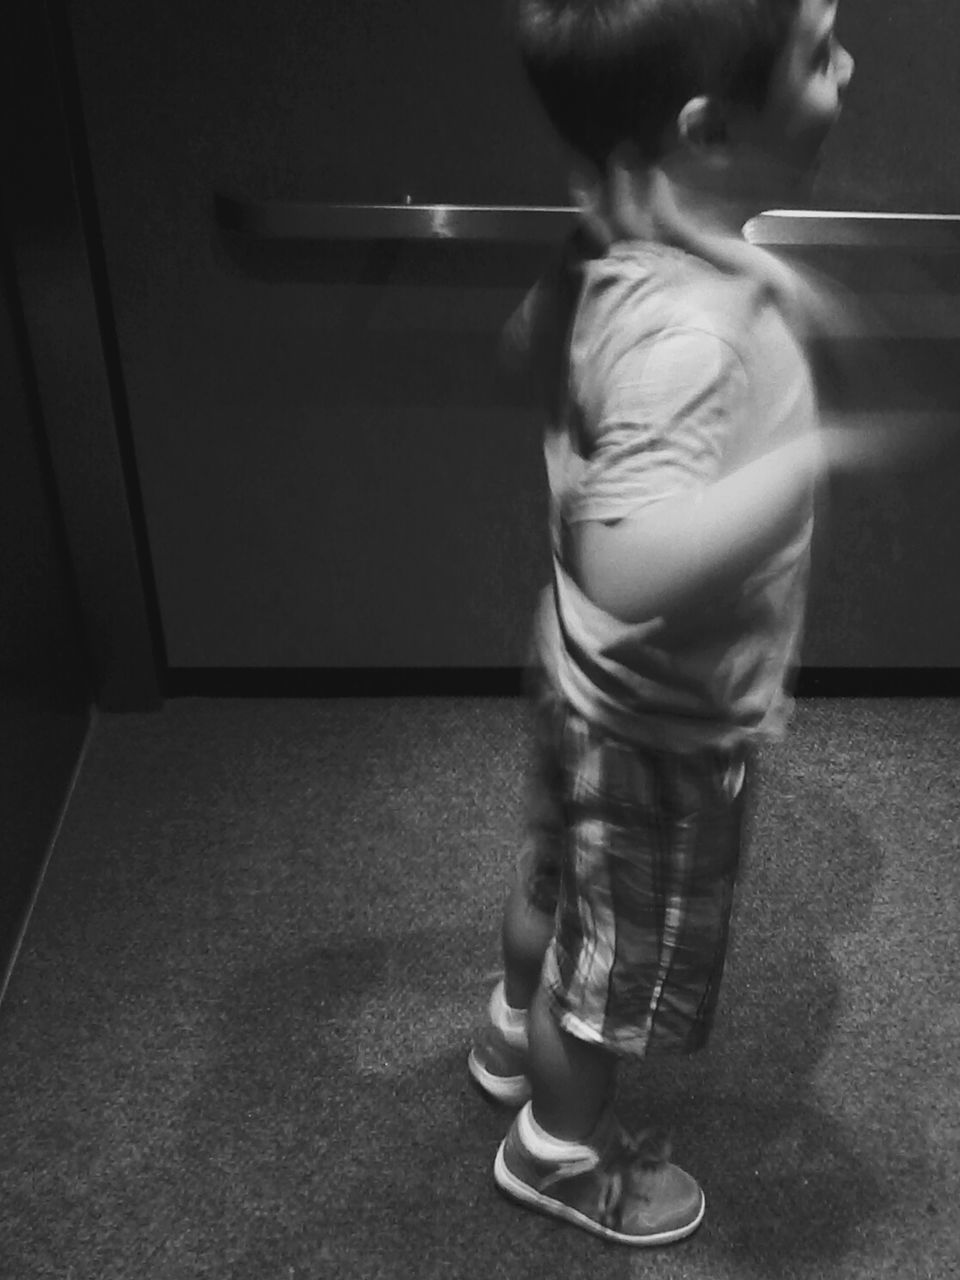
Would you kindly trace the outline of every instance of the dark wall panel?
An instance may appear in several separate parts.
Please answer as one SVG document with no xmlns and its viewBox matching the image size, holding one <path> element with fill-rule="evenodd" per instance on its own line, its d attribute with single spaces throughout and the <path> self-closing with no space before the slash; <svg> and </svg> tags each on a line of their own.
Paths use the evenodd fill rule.
<svg viewBox="0 0 960 1280">
<path fill-rule="evenodd" d="M 36 409 L 15 290 L 4 243 L 0 239 L 0 403 L 4 407 L 0 437 L 0 765 L 0 987 L 86 736 L 89 719 L 88 673 Z"/>
<path fill-rule="evenodd" d="M 101 265 L 100 236 L 68 28 L 56 0 L 47 3 L 14 5 L 5 15 L 5 39 L 0 44 L 0 144 L 2 148 L 4 225 L 47 450 L 54 475 L 58 510 L 67 540 L 96 700 L 106 710 L 145 709 L 158 703 L 159 625 L 153 625 L 149 564 L 137 523 L 136 475 L 125 450 L 123 376 L 114 350 L 109 291 Z"/>
</svg>

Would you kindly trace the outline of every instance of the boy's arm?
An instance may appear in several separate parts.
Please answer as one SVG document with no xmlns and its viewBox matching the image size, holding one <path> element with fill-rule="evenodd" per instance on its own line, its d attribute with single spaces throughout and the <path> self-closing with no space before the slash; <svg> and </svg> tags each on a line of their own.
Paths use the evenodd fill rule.
<svg viewBox="0 0 960 1280">
<path fill-rule="evenodd" d="M 575 526 L 573 573 L 584 592 L 604 611 L 626 623 L 640 623 L 675 610 L 695 606 L 714 593 L 742 581 L 782 544 L 808 504 L 811 485 L 825 465 L 822 441 L 813 433 L 774 450 L 702 490 L 664 499 L 614 522 L 584 521 Z"/>
<path fill-rule="evenodd" d="M 665 498 L 615 522 L 583 521 L 575 527 L 573 572 L 582 590 L 603 610 L 627 623 L 641 623 L 669 612 L 702 604 L 714 593 L 741 582 L 783 543 L 808 507 L 811 485 L 830 471 L 850 473 L 885 469 L 921 461 L 952 435 L 953 419 L 891 414 L 887 423 L 867 417 L 821 428 L 761 456 L 696 493 Z"/>
</svg>

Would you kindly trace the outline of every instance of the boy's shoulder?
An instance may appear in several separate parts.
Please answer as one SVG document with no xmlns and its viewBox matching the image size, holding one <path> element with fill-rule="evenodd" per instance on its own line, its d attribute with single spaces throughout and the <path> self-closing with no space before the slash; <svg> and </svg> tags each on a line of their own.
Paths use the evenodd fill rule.
<svg viewBox="0 0 960 1280">
<path fill-rule="evenodd" d="M 720 266 L 686 250 L 662 242 L 628 241 L 614 243 L 603 257 L 587 262 L 574 336 L 581 355 L 595 359 L 599 348 L 608 357 L 657 339 L 662 333 L 684 330 L 701 337 L 704 347 L 723 343 L 739 355 L 746 355 L 769 302 L 762 284 L 747 272 Z"/>
<path fill-rule="evenodd" d="M 570 344 L 570 393 L 584 422 L 599 422 L 626 403 L 676 404 L 687 413 L 692 405 L 748 405 L 750 414 L 778 421 L 786 405 L 794 405 L 811 422 L 815 411 L 812 372 L 805 344 L 789 320 L 774 279 L 765 279 L 746 254 L 742 270 L 734 263 L 722 267 L 686 251 L 659 244 L 624 242 L 588 265 Z"/>
</svg>

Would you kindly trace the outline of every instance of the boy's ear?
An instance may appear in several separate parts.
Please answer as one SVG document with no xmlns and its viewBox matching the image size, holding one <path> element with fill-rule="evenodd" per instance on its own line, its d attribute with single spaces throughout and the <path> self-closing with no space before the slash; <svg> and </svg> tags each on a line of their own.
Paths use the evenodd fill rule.
<svg viewBox="0 0 960 1280">
<path fill-rule="evenodd" d="M 714 99 L 704 96 L 698 96 L 687 102 L 677 117 L 677 130 L 680 142 L 697 151 L 713 151 L 726 145 L 729 139 L 727 121 L 720 104 Z"/>
</svg>

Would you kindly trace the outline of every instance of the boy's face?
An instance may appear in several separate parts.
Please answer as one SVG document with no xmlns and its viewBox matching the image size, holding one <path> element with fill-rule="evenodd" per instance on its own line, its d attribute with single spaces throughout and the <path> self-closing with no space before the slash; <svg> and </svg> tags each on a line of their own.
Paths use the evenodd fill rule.
<svg viewBox="0 0 960 1280">
<path fill-rule="evenodd" d="M 833 34 L 839 0 L 800 0 L 791 38 L 775 67 L 767 103 L 759 115 L 746 125 L 743 140 L 760 151 L 770 164 L 786 190 L 809 183 L 816 171 L 822 146 L 840 113 L 843 96 L 853 72 L 853 60 Z"/>
</svg>

